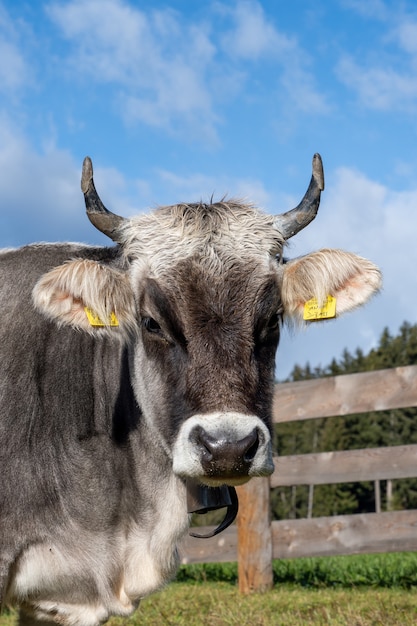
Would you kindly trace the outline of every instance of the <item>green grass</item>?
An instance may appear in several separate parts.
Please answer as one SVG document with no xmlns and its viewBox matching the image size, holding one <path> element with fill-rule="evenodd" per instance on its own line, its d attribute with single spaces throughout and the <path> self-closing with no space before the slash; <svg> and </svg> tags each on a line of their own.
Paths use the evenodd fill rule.
<svg viewBox="0 0 417 626">
<path fill-rule="evenodd" d="M 180 583 L 175 585 L 143 603 L 141 616 L 140 610 L 130 621 L 125 622 L 126 626 L 158 626 L 165 625 L 188 626 L 299 626 L 314 625 L 321 626 L 325 624 L 351 626 L 373 625 L 388 626 L 415 626 L 417 619 L 417 597 L 409 592 L 397 590 L 323 590 L 307 590 L 294 587 L 283 586 L 265 594 L 258 594 L 242 597 L 236 588 L 224 583 L 208 583 L 204 586 Z M 124 620 L 111 620 L 109 626 L 121 626 Z"/>
<path fill-rule="evenodd" d="M 354 588 L 362 586 L 369 586 L 387 588 L 397 587 L 407 589 L 417 585 L 417 553 L 393 553 L 391 554 L 361 555 L 283 560 L 274 560 L 273 565 L 274 581 L 275 585 L 284 584 L 292 584 L 307 588 L 337 587 Z M 228 563 L 226 564 L 209 564 L 189 565 L 180 568 L 177 577 L 178 582 L 222 582 L 237 583 L 237 563 Z"/>
<path fill-rule="evenodd" d="M 237 564 L 208 564 L 181 568 L 178 579 L 161 592 L 153 595 L 143 601 L 138 611 L 130 619 L 112 618 L 107 626 L 326 626 L 415 626 L 417 622 L 417 554 L 406 553 L 282 561 L 274 561 L 275 588 L 269 593 L 242 596 L 237 589 Z M 0 626 L 15 626 L 16 614 L 12 612 L 0 617 Z"/>
<path fill-rule="evenodd" d="M 359 590 L 349 589 L 305 589 L 295 586 L 283 586 L 265 594 L 256 594 L 242 597 L 235 586 L 225 583 L 208 583 L 203 584 L 175 583 L 163 591 L 144 600 L 137 612 L 128 619 L 113 618 L 108 622 L 108 626 L 304 626 L 414 626 L 417 622 L 417 594 L 410 590 L 363 588 Z M 17 618 L 13 615 L 0 617 L 0 626 L 14 626 Z"/>
</svg>

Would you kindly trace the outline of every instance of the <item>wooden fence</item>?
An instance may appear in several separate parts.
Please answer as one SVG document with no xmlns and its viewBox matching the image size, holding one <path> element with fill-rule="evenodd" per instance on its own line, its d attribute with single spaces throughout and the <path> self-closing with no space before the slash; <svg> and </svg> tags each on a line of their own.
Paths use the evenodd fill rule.
<svg viewBox="0 0 417 626">
<path fill-rule="evenodd" d="M 238 489 L 240 508 L 237 524 L 212 539 L 188 538 L 182 552 L 182 563 L 238 561 L 239 587 L 242 592 L 268 590 L 272 585 L 272 559 L 314 556 L 417 550 L 417 510 L 384 512 L 316 518 L 270 521 L 270 487 L 327 484 L 361 481 L 376 481 L 402 478 L 417 477 L 417 444 L 391 447 L 279 457 L 274 458 L 275 470 L 270 479 L 256 478 Z M 290 383 L 277 384 L 275 391 L 273 415 L 274 423 L 295 421 L 417 406 L 417 365 L 399 368 Z"/>
</svg>

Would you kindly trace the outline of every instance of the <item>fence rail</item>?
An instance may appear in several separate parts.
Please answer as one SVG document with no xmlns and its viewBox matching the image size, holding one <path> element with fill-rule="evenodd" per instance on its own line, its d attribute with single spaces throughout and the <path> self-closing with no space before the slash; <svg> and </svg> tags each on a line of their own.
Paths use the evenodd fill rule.
<svg viewBox="0 0 417 626">
<path fill-rule="evenodd" d="M 272 585 L 272 558 L 282 558 L 412 550 L 417 550 L 417 510 L 290 520 L 270 521 L 270 488 L 280 486 L 311 485 L 375 480 L 417 477 L 417 445 L 399 446 L 279 457 L 275 458 L 275 470 L 270 479 L 253 479 L 247 485 L 238 488 L 240 507 L 237 523 L 218 536 L 205 541 L 189 537 L 182 549 L 182 563 L 238 561 L 239 587 L 242 592 L 269 589 Z M 273 422 L 279 423 L 326 417 L 339 416 L 417 406 L 417 365 L 398 368 L 276 385 L 273 407 Z"/>
<path fill-rule="evenodd" d="M 372 411 L 378 411 L 417 406 L 417 366 L 407 366 L 390 369 L 295 382 L 278 384 L 275 391 L 273 409 L 273 419 L 274 423 L 297 421 L 306 419 L 347 415 Z"/>
<path fill-rule="evenodd" d="M 406 445 L 389 447 L 351 450 L 279 457 L 274 458 L 275 469 L 270 479 L 270 488 L 286 486 L 330 484 L 376 480 L 409 478 L 417 476 L 417 445 Z"/>
<path fill-rule="evenodd" d="M 373 513 L 305 519 L 273 521 L 271 525 L 272 549 L 272 558 L 282 559 L 317 556 L 333 556 L 369 553 L 411 551 L 417 549 L 417 510 Z M 183 551 L 182 563 L 201 563 L 237 561 L 238 553 L 238 534 L 236 526 L 232 526 L 220 535 L 200 542 L 190 537 L 186 541 Z M 205 527 L 198 530 L 208 531 L 210 527 Z M 258 557 L 254 554 L 253 560 L 258 563 Z"/>
</svg>

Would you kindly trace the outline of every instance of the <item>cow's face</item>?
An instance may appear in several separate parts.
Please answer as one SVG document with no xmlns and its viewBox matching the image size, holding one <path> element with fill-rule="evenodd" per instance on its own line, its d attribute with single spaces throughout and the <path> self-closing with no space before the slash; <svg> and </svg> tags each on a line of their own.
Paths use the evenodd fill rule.
<svg viewBox="0 0 417 626">
<path fill-rule="evenodd" d="M 208 484 L 238 484 L 253 475 L 267 475 L 273 471 L 269 430 L 275 353 L 279 338 L 281 312 L 278 266 L 272 259 L 265 262 L 235 258 L 231 265 L 218 258 L 214 269 L 205 255 L 198 254 L 182 260 L 158 277 L 142 275 L 135 285 L 140 331 L 134 352 L 135 389 L 146 416 L 162 435 L 167 449 L 172 456 L 174 471 L 181 476 L 194 478 Z"/>
<path fill-rule="evenodd" d="M 268 475 L 273 471 L 270 434 L 270 419 L 275 352 L 278 343 L 282 310 L 280 298 L 280 267 L 275 255 L 282 250 L 282 239 L 273 224 L 273 219 L 244 204 L 233 202 L 210 205 L 181 205 L 159 209 L 155 214 L 134 219 L 123 226 L 123 254 L 129 261 L 129 278 L 135 304 L 135 314 L 139 331 L 132 351 L 134 388 L 145 417 L 152 428 L 157 428 L 161 442 L 172 459 L 174 471 L 179 475 L 212 485 L 221 483 L 236 484 L 246 481 L 252 475 Z"/>
<path fill-rule="evenodd" d="M 114 229 L 99 227 L 110 235 L 116 229 L 120 250 L 118 268 L 91 261 L 75 260 L 53 270 L 41 279 L 34 290 L 35 305 L 50 316 L 94 334 L 104 333 L 121 337 L 131 345 L 133 387 L 149 427 L 155 429 L 176 474 L 210 485 L 243 483 L 252 476 L 267 475 L 273 471 L 271 450 L 270 421 L 275 351 L 278 344 L 281 318 L 300 319 L 306 301 L 314 297 L 321 301 L 329 294 L 336 297 L 338 315 L 362 303 L 379 287 L 380 277 L 377 268 L 369 261 L 339 250 L 324 250 L 284 264 L 281 260 L 285 232 L 293 234 L 292 226 L 270 217 L 247 205 L 232 202 L 212 205 L 177 205 L 160 209 L 153 214 L 123 221 L 115 215 Z M 91 327 L 85 313 L 85 305 L 94 311 L 105 321 L 115 312 L 121 326 L 96 329 Z"/>
</svg>

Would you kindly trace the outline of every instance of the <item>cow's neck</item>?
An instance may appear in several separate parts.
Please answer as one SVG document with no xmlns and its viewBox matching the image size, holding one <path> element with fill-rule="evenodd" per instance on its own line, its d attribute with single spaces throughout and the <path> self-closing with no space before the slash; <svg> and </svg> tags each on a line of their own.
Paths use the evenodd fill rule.
<svg viewBox="0 0 417 626">
<path fill-rule="evenodd" d="M 122 349 L 118 381 L 107 381 L 107 393 L 113 388 L 112 438 L 117 444 L 121 466 L 119 478 L 122 488 L 120 495 L 121 520 L 123 520 L 124 550 L 124 580 L 122 586 L 124 594 L 133 602 L 164 585 L 175 573 L 178 563 L 177 544 L 187 531 L 189 524 L 185 483 L 173 473 L 171 456 L 166 445 L 161 444 L 162 433 L 145 417 L 134 396 L 131 364 L 128 349 Z"/>
<path fill-rule="evenodd" d="M 145 454 L 142 446 L 136 446 L 132 449 L 135 471 L 135 478 L 138 496 L 133 517 L 127 529 L 124 590 L 127 596 L 133 601 L 162 587 L 175 575 L 179 562 L 177 546 L 186 533 L 189 525 L 186 502 L 186 490 L 184 482 L 173 474 L 171 461 L 161 451 L 155 443 L 150 441 L 151 437 L 141 436 L 141 443 L 148 443 Z M 144 455 L 147 459 L 146 471 L 143 471 Z"/>
</svg>

